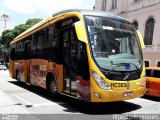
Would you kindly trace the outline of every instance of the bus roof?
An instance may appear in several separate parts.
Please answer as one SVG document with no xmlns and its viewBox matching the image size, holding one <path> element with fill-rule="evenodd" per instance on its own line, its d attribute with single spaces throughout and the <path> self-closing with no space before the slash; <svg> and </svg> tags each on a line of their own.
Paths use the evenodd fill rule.
<svg viewBox="0 0 160 120">
<path fill-rule="evenodd" d="M 128 21 L 128 20 L 122 17 L 118 16 L 115 14 L 109 12 L 97 10 L 91 10 L 77 9 L 71 9 L 67 10 L 64 10 L 56 13 L 52 15 L 53 17 L 59 15 L 63 13 L 72 12 L 79 12 L 83 15 L 99 16 L 107 17 L 111 18 L 120 19 L 124 21 Z"/>
<path fill-rule="evenodd" d="M 68 10 L 64 10 L 56 13 L 49 17 L 45 19 L 44 19 L 38 23 L 22 33 L 15 38 L 10 44 L 14 43 L 18 41 L 22 38 L 28 34 L 32 34 L 32 32 L 36 31 L 38 29 L 42 26 L 46 24 L 49 24 L 49 22 L 58 16 L 62 14 L 68 13 L 71 12 L 78 12 L 82 14 L 83 15 L 99 16 L 112 18 L 117 19 L 124 21 L 128 22 L 127 21 L 126 19 L 116 15 L 112 13 L 102 11 L 88 10 L 72 9 Z"/>
</svg>

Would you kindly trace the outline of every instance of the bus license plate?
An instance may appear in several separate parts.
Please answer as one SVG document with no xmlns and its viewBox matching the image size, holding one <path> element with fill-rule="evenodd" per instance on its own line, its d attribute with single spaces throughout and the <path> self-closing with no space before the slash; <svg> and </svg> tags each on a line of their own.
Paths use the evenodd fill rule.
<svg viewBox="0 0 160 120">
<path fill-rule="evenodd" d="M 133 95 L 133 91 L 129 91 L 131 92 L 125 92 L 123 93 L 123 97 L 132 96 Z"/>
</svg>

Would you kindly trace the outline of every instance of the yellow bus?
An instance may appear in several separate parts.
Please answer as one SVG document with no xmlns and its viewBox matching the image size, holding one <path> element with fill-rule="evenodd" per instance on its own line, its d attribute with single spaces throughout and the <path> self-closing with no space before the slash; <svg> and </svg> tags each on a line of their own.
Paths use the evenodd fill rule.
<svg viewBox="0 0 160 120">
<path fill-rule="evenodd" d="M 43 20 L 15 38 L 10 44 L 10 63 L 9 69 L 11 77 L 17 79 L 17 82 L 24 82 L 30 85 L 38 86 L 48 90 L 53 95 L 62 94 L 82 100 L 92 102 L 103 102 L 120 101 L 143 96 L 145 89 L 145 70 L 142 53 L 143 48 L 145 47 L 140 32 L 136 31 L 132 23 L 123 18 L 117 16 L 110 13 L 85 10 L 67 10 L 54 14 L 54 15 Z"/>
</svg>

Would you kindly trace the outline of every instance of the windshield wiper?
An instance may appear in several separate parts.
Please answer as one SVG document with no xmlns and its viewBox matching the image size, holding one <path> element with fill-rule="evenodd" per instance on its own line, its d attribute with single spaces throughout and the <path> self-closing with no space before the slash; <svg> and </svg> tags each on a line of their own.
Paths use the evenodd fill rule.
<svg viewBox="0 0 160 120">
<path fill-rule="evenodd" d="M 112 69 L 107 72 L 106 75 L 107 75 L 111 72 L 116 68 L 121 66 L 125 66 L 131 64 L 135 66 L 137 70 L 136 71 L 139 76 L 140 76 L 141 73 L 139 69 L 136 64 L 132 63 L 119 63 L 115 64 L 111 64 L 111 65 L 115 65 Z M 128 78 L 129 76 L 129 74 L 127 74 L 127 75 L 124 79 L 124 80 Z"/>
</svg>

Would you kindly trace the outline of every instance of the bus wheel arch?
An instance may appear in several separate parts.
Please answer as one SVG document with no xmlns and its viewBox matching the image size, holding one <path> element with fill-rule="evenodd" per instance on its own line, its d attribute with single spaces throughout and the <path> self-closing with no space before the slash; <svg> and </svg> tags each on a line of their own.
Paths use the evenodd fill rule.
<svg viewBox="0 0 160 120">
<path fill-rule="evenodd" d="M 47 90 L 49 93 L 50 94 L 52 95 L 50 96 L 56 96 L 58 93 L 58 85 L 55 75 L 52 73 L 48 73 L 46 77 L 46 86 Z"/>
</svg>

